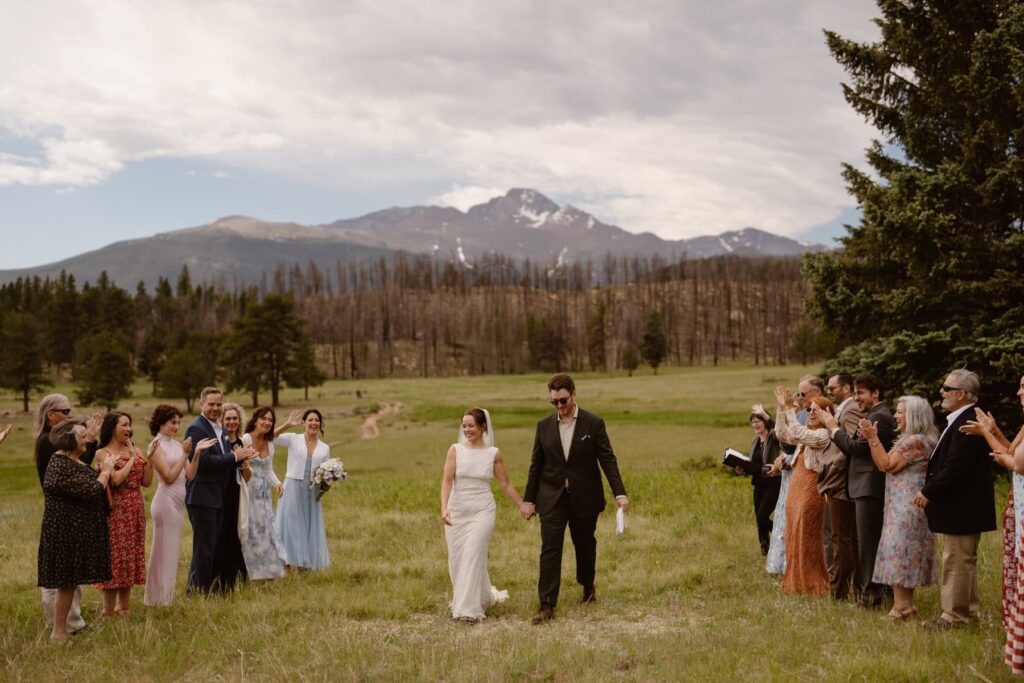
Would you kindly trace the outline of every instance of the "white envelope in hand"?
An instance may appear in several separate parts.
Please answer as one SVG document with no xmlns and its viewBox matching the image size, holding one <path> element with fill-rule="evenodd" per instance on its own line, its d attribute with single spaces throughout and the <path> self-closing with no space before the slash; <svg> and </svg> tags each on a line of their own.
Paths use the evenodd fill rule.
<svg viewBox="0 0 1024 683">
<path fill-rule="evenodd" d="M 617 508 L 616 513 L 616 527 L 615 532 L 617 535 L 621 534 L 625 531 L 626 527 L 626 523 L 625 510 L 621 508 Z"/>
</svg>

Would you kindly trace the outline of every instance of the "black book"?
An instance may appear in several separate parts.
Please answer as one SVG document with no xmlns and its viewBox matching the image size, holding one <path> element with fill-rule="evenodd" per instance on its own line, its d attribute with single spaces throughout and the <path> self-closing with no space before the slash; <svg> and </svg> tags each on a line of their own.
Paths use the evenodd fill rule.
<svg viewBox="0 0 1024 683">
<path fill-rule="evenodd" d="M 758 468 L 751 460 L 750 456 L 731 448 L 727 448 L 724 452 L 722 463 L 731 468 L 740 467 L 748 474 L 753 475 Z"/>
</svg>

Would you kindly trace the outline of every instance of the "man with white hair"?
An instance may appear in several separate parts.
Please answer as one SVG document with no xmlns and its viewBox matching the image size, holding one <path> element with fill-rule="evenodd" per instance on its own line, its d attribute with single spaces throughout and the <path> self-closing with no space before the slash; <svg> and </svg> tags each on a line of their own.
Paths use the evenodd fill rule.
<svg viewBox="0 0 1024 683">
<path fill-rule="evenodd" d="M 928 629 L 951 629 L 977 621 L 980 601 L 977 573 L 977 550 L 982 532 L 996 530 L 996 521 L 990 450 L 984 437 L 962 433 L 959 428 L 974 416 L 973 408 L 980 390 L 980 381 L 976 374 L 962 368 L 948 374 L 940 390 L 943 408 L 949 411 L 947 424 L 928 462 L 925 484 L 913 502 L 925 510 L 930 530 L 945 535 L 941 579 L 940 605 L 942 610 L 941 615 L 922 624 Z"/>
</svg>

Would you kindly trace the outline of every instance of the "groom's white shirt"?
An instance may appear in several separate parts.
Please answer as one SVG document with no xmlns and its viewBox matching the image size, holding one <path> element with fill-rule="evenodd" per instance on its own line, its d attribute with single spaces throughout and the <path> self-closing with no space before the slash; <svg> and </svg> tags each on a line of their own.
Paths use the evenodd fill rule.
<svg viewBox="0 0 1024 683">
<path fill-rule="evenodd" d="M 558 422 L 561 444 L 564 458 L 568 460 L 571 445 L 574 434 L 578 416 L 579 408 L 577 403 L 574 408 L 574 413 L 568 421 L 562 421 L 559 417 Z"/>
</svg>

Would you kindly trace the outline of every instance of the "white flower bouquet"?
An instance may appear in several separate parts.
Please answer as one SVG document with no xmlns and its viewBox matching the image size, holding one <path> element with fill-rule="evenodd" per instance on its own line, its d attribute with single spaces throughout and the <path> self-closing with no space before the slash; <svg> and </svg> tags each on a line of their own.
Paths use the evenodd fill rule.
<svg viewBox="0 0 1024 683">
<path fill-rule="evenodd" d="M 344 469 L 343 464 L 338 458 L 329 458 L 319 465 L 313 473 L 311 479 L 310 488 L 315 489 L 316 493 L 315 495 L 317 502 L 329 490 L 333 483 L 347 478 L 347 473 Z"/>
</svg>

